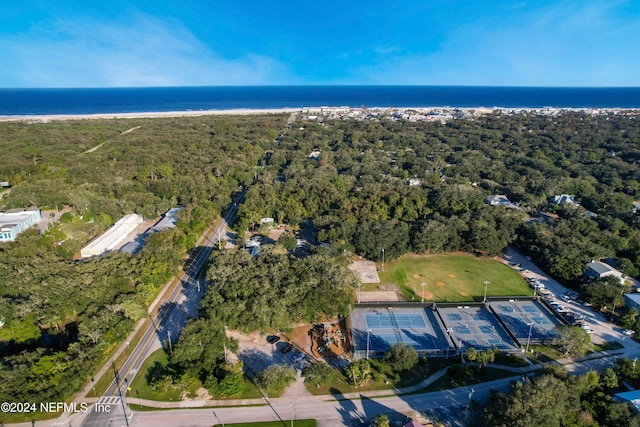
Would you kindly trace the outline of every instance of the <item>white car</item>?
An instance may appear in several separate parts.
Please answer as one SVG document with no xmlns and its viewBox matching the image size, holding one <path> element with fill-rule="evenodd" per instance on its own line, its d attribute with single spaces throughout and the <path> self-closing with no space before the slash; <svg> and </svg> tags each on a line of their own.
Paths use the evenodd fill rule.
<svg viewBox="0 0 640 427">
<path fill-rule="evenodd" d="M 631 330 L 624 330 L 623 333 L 625 335 L 630 336 L 635 334 L 635 331 Z"/>
</svg>

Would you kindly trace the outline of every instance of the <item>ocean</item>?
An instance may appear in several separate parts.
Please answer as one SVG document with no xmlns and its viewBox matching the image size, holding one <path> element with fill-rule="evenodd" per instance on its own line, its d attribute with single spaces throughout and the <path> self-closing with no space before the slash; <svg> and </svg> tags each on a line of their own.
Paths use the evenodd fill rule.
<svg viewBox="0 0 640 427">
<path fill-rule="evenodd" d="M 640 108 L 640 88 L 580 88 L 429 86 L 238 86 L 234 87 L 170 87 L 148 88 L 38 89 L 0 89 L 0 116 L 31 115 L 133 113 L 152 112 L 246 109 L 269 109 L 329 106 L 368 107 L 418 107 L 437 106 L 467 108 L 481 107 L 528 108 L 556 107 L 561 108 Z"/>
</svg>

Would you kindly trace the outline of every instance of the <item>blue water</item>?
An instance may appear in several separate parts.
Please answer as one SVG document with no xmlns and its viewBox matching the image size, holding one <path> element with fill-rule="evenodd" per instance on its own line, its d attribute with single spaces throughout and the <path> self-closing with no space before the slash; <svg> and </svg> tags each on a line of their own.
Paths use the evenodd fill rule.
<svg viewBox="0 0 640 427">
<path fill-rule="evenodd" d="M 425 86 L 268 86 L 244 87 L 183 87 L 137 88 L 63 89 L 0 89 L 0 115 L 90 114 L 109 113 L 181 111 L 200 110 L 299 108 L 324 106 L 375 107 L 422 107 L 427 106 L 533 108 L 548 107 L 581 108 L 640 108 L 640 88 L 557 88 L 501 87 Z"/>
</svg>

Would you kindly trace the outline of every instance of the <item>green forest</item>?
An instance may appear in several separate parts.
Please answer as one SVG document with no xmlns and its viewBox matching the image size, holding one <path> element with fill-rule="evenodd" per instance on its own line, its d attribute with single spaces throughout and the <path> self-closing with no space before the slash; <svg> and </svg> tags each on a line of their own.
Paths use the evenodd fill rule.
<svg viewBox="0 0 640 427">
<path fill-rule="evenodd" d="M 169 119 L 95 120 L 0 123 L 0 148 L 4 154 L 4 161 L 0 166 L 0 180 L 11 182 L 12 188 L 2 201 L 6 208 L 38 207 L 42 209 L 67 209 L 57 224 L 41 235 L 32 229 L 20 235 L 15 243 L 0 243 L 0 356 L 0 400 L 40 402 L 64 400 L 81 388 L 131 330 L 136 321 L 147 315 L 147 307 L 167 281 L 177 274 L 204 229 L 212 225 L 233 194 L 251 181 L 257 162 L 272 144 L 287 118 L 281 115 L 243 117 L 236 116 Z M 184 206 L 176 229 L 152 235 L 137 255 L 116 253 L 77 262 L 72 257 L 85 244 L 125 214 L 135 212 L 149 219 L 158 219 L 161 213 L 177 205 Z"/>
<path fill-rule="evenodd" d="M 346 249 L 379 261 L 383 247 L 389 259 L 411 251 L 436 253 L 460 250 L 495 255 L 513 241 L 533 257 L 537 263 L 566 284 L 576 286 L 581 285 L 583 266 L 592 259 L 611 258 L 620 270 L 632 276 L 640 272 L 640 217 L 633 209 L 633 201 L 640 198 L 640 127 L 635 113 L 590 115 L 582 112 L 565 112 L 555 115 L 522 112 L 511 114 L 489 114 L 472 120 L 460 119 L 444 124 L 429 122 L 401 122 L 383 118 L 372 120 L 299 120 L 287 134 L 258 176 L 258 182 L 249 189 L 246 201 L 241 208 L 238 228 L 252 228 L 263 215 L 294 224 L 305 218 L 313 219 L 320 241 L 339 243 Z M 522 209 L 486 205 L 485 198 L 491 194 L 504 194 Z M 551 196 L 571 194 L 581 206 L 557 205 L 550 202 Z M 420 178 L 420 185 L 407 185 L 407 178 Z M 308 158 L 315 150 L 321 152 L 318 158 Z"/>
<path fill-rule="evenodd" d="M 207 276 L 209 287 L 200 309 L 202 320 L 244 330 L 285 328 L 294 321 L 315 319 L 322 314 L 344 313 L 351 301 L 353 283 L 344 266 L 352 253 L 379 261 L 383 248 L 389 260 L 407 253 L 475 252 L 493 256 L 513 242 L 556 278 L 575 288 L 582 286 L 582 268 L 591 259 L 610 258 L 620 270 L 632 276 L 640 273 L 640 217 L 633 209 L 633 201 L 640 198 L 640 126 L 634 113 L 604 113 L 564 112 L 560 114 L 497 113 L 445 123 L 397 121 L 375 115 L 371 120 L 307 120 L 300 116 L 283 134 L 289 115 L 217 116 L 147 119 L 77 120 L 44 122 L 0 122 L 0 148 L 4 152 L 0 180 L 11 182 L 12 190 L 1 199 L 5 208 L 66 209 L 60 221 L 41 236 L 34 229 L 20 235 L 17 242 L 0 244 L 0 398 L 9 401 L 44 401 L 65 399 L 81 388 L 145 312 L 160 288 L 182 268 L 203 229 L 213 224 L 236 191 L 248 187 L 235 227 L 238 232 L 256 228 L 263 216 L 295 227 L 310 219 L 319 243 L 328 243 L 304 259 L 271 248 L 255 259 L 242 252 L 214 251 Z M 127 213 L 135 212 L 150 220 L 177 205 L 184 206 L 177 228 L 153 236 L 138 255 L 112 254 L 79 262 L 72 260 L 81 247 Z M 193 320 L 177 344 L 171 361 L 205 382 L 223 381 L 229 373 L 220 373 L 220 349 L 214 346 L 207 360 L 194 360 L 187 345 L 206 332 L 202 321 Z M 491 194 L 504 194 L 521 209 L 487 205 L 484 200 Z M 574 195 L 580 206 L 552 204 L 549 197 L 560 194 Z M 420 179 L 419 185 L 408 185 L 408 178 Z M 611 295 L 620 295 L 613 283 Z M 218 331 L 207 339 L 215 343 Z M 605 302 L 609 295 L 594 296 Z"/>
</svg>

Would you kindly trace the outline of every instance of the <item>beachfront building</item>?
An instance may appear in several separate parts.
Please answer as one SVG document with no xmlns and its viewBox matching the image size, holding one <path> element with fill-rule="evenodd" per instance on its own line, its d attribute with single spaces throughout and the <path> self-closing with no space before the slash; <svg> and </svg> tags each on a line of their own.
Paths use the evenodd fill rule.
<svg viewBox="0 0 640 427">
<path fill-rule="evenodd" d="M 130 214 L 125 216 L 118 221 L 110 228 L 81 249 L 80 254 L 82 259 L 84 258 L 101 255 L 116 248 L 137 226 L 143 222 L 143 218 L 139 215 L 135 214 Z"/>
<path fill-rule="evenodd" d="M 41 213 L 39 209 L 32 209 L 28 210 L 12 210 L 5 212 L 0 212 L 0 242 L 8 242 L 15 241 L 18 235 L 32 226 L 41 220 Z"/>
</svg>

